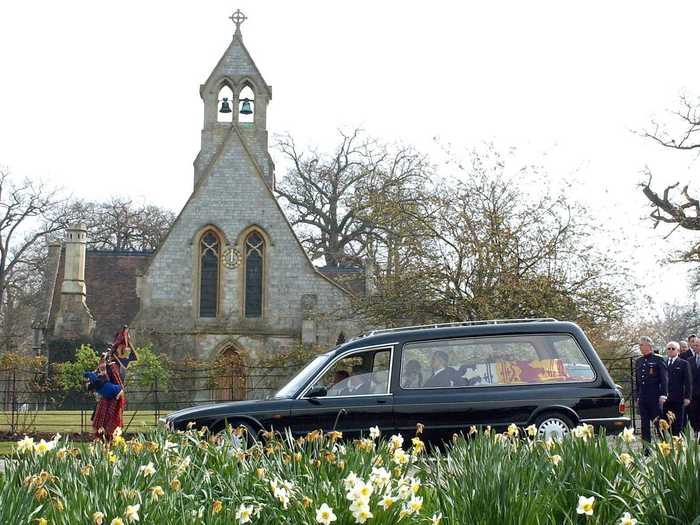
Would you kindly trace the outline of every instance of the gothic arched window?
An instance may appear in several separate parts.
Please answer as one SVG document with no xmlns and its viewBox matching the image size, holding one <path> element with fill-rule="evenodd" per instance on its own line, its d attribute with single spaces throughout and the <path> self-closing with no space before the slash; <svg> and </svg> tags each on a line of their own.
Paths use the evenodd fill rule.
<svg viewBox="0 0 700 525">
<path fill-rule="evenodd" d="M 245 290 L 244 307 L 245 317 L 250 318 L 261 317 L 263 305 L 263 283 L 264 247 L 264 241 L 262 237 L 259 233 L 254 231 L 247 236 L 245 242 Z"/>
<path fill-rule="evenodd" d="M 199 317 L 216 317 L 218 308 L 221 243 L 217 235 L 213 231 L 209 230 L 201 237 L 199 249 L 200 259 L 200 272 Z"/>
</svg>

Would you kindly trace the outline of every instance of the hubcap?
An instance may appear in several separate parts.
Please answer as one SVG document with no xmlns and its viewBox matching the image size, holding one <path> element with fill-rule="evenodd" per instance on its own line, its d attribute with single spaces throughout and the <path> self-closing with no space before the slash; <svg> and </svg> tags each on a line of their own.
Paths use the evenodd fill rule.
<svg viewBox="0 0 700 525">
<path fill-rule="evenodd" d="M 569 433 L 569 427 L 561 418 L 552 417 L 543 421 L 538 428 L 538 436 L 542 439 L 550 439 L 560 441 Z"/>
</svg>

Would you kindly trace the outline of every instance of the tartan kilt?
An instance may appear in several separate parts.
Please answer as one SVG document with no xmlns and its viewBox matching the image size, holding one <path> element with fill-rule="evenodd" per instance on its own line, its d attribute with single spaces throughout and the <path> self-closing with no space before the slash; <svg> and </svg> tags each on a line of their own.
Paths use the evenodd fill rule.
<svg viewBox="0 0 700 525">
<path fill-rule="evenodd" d="M 97 405 L 93 419 L 92 426 L 94 430 L 96 439 L 105 437 L 110 440 L 114 431 L 117 427 L 123 427 L 123 413 L 125 405 L 125 399 L 121 397 L 118 399 L 110 399 L 102 398 Z"/>
</svg>

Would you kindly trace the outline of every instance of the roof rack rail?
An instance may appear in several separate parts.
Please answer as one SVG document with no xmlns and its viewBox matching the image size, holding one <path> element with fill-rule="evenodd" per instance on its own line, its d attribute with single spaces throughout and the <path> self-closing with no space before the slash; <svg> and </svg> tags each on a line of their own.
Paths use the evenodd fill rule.
<svg viewBox="0 0 700 525">
<path fill-rule="evenodd" d="M 440 328 L 464 326 L 472 326 L 498 324 L 526 323 L 537 322 L 555 322 L 559 320 L 551 318 L 534 318 L 512 319 L 498 319 L 471 321 L 465 321 L 444 323 L 417 325 L 402 327 L 379 329 L 378 328 L 358 337 L 367 337 L 378 334 L 405 331 L 428 328 Z"/>
</svg>

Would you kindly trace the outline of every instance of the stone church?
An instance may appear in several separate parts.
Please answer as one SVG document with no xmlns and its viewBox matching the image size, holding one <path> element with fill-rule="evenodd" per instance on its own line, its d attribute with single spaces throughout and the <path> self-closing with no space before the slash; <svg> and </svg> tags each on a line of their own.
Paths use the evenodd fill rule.
<svg viewBox="0 0 700 525">
<path fill-rule="evenodd" d="M 232 17 L 236 28 L 232 41 L 200 89 L 204 115 L 200 150 L 194 161 L 193 191 L 162 243 L 154 253 L 88 251 L 85 246 L 90 233 L 79 223 L 67 231 L 64 242 L 50 244 L 43 305 L 35 322 L 35 341 L 40 338 L 50 350 L 52 341 L 85 339 L 108 342 L 123 322 L 130 325 L 136 344 L 153 343 L 155 350 L 177 359 L 188 356 L 207 361 L 222 356 L 237 356 L 248 365 L 303 344 L 321 348 L 333 346 L 341 333 L 348 338 L 358 332 L 358 324 L 349 316 L 352 293 L 362 293 L 363 286 L 344 285 L 312 264 L 273 193 L 275 185 L 274 165 L 268 151 L 267 110 L 273 93 L 244 44 L 240 28 L 245 17 L 238 10 Z M 354 282 L 363 282 L 361 274 Z"/>
</svg>

